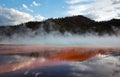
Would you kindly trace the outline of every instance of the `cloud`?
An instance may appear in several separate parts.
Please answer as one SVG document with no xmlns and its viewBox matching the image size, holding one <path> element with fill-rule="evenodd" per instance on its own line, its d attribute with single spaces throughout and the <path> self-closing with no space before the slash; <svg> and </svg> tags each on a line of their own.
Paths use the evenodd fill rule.
<svg viewBox="0 0 120 77">
<path fill-rule="evenodd" d="M 36 6 L 36 7 L 41 5 L 42 4 L 35 2 L 37 1 L 33 1 L 31 5 L 30 4 L 31 7 Z"/>
<path fill-rule="evenodd" d="M 23 8 L 28 8 L 27 5 L 23 4 L 22 5 Z"/>
<path fill-rule="evenodd" d="M 23 12 L 21 12 L 12 8 L 6 8 L 0 7 L 0 25 L 13 25 L 22 23 L 30 21 L 33 21 L 34 19 L 34 17 L 27 13 Z"/>
<path fill-rule="evenodd" d="M 45 19 L 46 18 L 40 15 L 36 15 L 38 16 L 35 16 L 35 20 L 37 21 L 41 21 Z"/>
<path fill-rule="evenodd" d="M 91 0 L 67 0 L 66 2 L 69 4 L 76 4 L 82 2 L 86 2 Z"/>
<path fill-rule="evenodd" d="M 120 18 L 120 0 L 66 0 L 66 3 L 69 4 L 69 7 L 67 11 L 67 14 L 72 15 L 84 15 L 91 18 L 92 19 L 96 20 L 97 21 L 109 20 L 113 18 Z"/>
<path fill-rule="evenodd" d="M 40 3 L 38 3 L 34 1 L 33 0 L 32 5 L 36 6 L 40 6 Z"/>
<path fill-rule="evenodd" d="M 90 9 L 90 8 L 89 4 L 88 6 L 82 5 L 70 5 L 69 8 L 70 9 L 66 12 L 71 15 L 75 15 L 84 14 L 84 11 Z"/>
<path fill-rule="evenodd" d="M 22 3 L 22 7 L 28 11 L 33 12 L 35 12 L 29 8 L 28 7 L 27 5 L 23 4 Z"/>
</svg>

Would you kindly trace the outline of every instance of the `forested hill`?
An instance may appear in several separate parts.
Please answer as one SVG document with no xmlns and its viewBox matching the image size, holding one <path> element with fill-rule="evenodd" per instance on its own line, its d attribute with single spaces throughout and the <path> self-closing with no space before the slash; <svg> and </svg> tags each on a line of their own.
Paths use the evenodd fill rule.
<svg viewBox="0 0 120 77">
<path fill-rule="evenodd" d="M 103 34 L 114 35 L 119 35 L 120 27 L 120 19 L 113 19 L 109 21 L 95 22 L 95 21 L 80 15 L 77 16 L 67 17 L 64 18 L 48 19 L 44 21 L 40 22 L 29 22 L 18 25 L 4 26 L 0 26 L 0 34 L 1 38 L 3 36 L 11 36 L 15 34 L 19 34 L 23 35 L 24 34 L 28 34 L 30 32 L 34 33 L 36 35 L 42 32 L 49 33 L 53 31 L 57 31 L 61 33 L 62 34 L 66 33 L 64 32 L 69 32 L 73 34 L 82 34 L 91 33 L 99 35 L 105 35 Z"/>
</svg>

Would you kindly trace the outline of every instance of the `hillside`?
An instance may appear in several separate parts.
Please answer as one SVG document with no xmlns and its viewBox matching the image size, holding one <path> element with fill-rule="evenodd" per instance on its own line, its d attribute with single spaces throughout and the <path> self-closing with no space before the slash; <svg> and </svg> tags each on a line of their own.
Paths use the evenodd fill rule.
<svg viewBox="0 0 120 77">
<path fill-rule="evenodd" d="M 53 31 L 57 31 L 63 34 L 66 32 L 69 32 L 73 34 L 82 34 L 91 33 L 99 35 L 105 35 L 103 34 L 114 35 L 119 35 L 120 27 L 120 19 L 113 19 L 109 21 L 95 22 L 95 21 L 80 15 L 76 16 L 61 18 L 51 19 L 53 18 L 40 22 L 29 22 L 17 25 L 5 26 L 0 26 L 0 38 L 5 36 L 9 36 L 10 37 L 14 35 L 15 34 L 22 35 L 34 33 L 32 34 L 36 35 L 43 32 L 46 33 L 52 32 Z"/>
</svg>

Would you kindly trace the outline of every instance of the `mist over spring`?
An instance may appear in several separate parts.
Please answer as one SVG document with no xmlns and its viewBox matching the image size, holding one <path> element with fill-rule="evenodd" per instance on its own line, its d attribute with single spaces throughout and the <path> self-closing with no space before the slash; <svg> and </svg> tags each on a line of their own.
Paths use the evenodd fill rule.
<svg viewBox="0 0 120 77">
<path fill-rule="evenodd" d="M 6 38 L 1 41 L 1 43 L 12 44 L 23 44 L 27 45 L 30 44 L 47 45 L 56 45 L 60 46 L 58 45 L 63 46 L 120 46 L 120 36 L 108 36 L 110 35 L 99 36 L 91 34 L 81 35 L 73 34 L 66 32 L 65 34 L 61 34 L 58 32 L 50 32 L 52 33 L 44 34 L 45 33 L 41 34 L 43 33 L 36 35 L 26 35 L 21 37 L 20 35 L 15 35 L 10 38 Z"/>
</svg>

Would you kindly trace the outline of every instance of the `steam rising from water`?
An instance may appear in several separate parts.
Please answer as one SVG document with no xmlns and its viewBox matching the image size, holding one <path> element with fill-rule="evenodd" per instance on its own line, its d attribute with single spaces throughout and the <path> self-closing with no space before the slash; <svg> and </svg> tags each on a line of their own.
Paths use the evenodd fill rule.
<svg viewBox="0 0 120 77">
<path fill-rule="evenodd" d="M 2 41 L 1 42 L 1 43 L 14 44 L 28 44 L 26 45 L 30 44 L 34 44 L 45 45 L 53 45 L 68 46 L 115 46 L 119 47 L 120 45 L 120 36 L 110 36 L 106 35 L 102 36 L 92 35 L 78 35 L 67 33 L 63 34 L 63 35 L 58 32 L 52 32 L 48 34 L 47 33 L 43 34 L 45 33 L 42 34 L 42 33 L 38 35 L 34 36 L 29 36 L 25 35 L 24 37 L 20 37 L 19 35 L 14 35 L 11 39 L 7 38 Z"/>
</svg>

